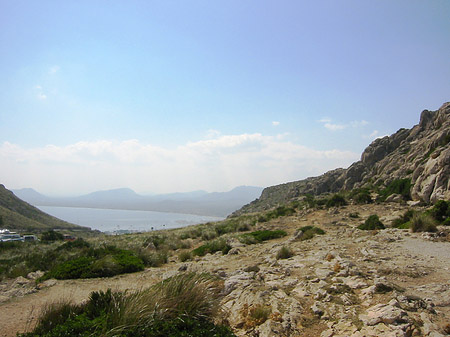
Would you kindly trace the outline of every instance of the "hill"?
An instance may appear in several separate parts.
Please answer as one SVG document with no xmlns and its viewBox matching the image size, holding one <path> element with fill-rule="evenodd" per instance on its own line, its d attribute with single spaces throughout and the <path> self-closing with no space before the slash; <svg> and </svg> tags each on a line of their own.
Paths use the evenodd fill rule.
<svg viewBox="0 0 450 337">
<path fill-rule="evenodd" d="M 35 207 L 25 202 L 17 197 L 3 185 L 0 184 L 0 215 L 2 219 L 2 227 L 4 227 L 12 230 L 27 231 L 43 231 L 53 229 L 80 230 L 84 231 L 89 229 L 85 227 L 79 226 L 60 220 L 41 211 Z"/>
<path fill-rule="evenodd" d="M 450 188 L 449 184 L 450 168 L 450 103 L 445 103 L 439 110 L 435 111 L 424 110 L 421 114 L 419 124 L 410 129 L 400 129 L 395 134 L 377 139 L 370 144 L 361 155 L 361 160 L 354 163 L 346 169 L 339 168 L 318 176 L 265 188 L 259 198 L 236 212 L 232 214 L 237 215 L 265 210 L 294 201 L 307 194 L 318 195 L 325 193 L 335 193 L 365 187 L 373 191 L 380 191 L 398 183 L 403 183 L 408 190 L 408 198 L 425 203 L 433 203 L 441 199 L 450 199 Z"/>
</svg>

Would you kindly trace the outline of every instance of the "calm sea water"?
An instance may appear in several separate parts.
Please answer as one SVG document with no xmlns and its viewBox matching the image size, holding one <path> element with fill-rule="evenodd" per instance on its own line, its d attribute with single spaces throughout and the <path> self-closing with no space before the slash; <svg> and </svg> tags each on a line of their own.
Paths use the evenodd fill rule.
<svg viewBox="0 0 450 337">
<path fill-rule="evenodd" d="M 148 231 L 162 229 L 178 228 L 190 225 L 214 221 L 222 220 L 223 218 L 185 214 L 148 211 L 124 210 L 98 209 L 66 207 L 40 206 L 38 208 L 43 211 L 58 218 L 69 222 L 75 224 L 106 232 L 139 231 Z"/>
</svg>

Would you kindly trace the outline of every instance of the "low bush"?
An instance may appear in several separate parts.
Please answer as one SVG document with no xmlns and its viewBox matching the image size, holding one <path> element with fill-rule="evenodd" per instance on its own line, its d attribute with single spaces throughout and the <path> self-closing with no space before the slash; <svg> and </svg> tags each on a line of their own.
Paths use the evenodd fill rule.
<svg viewBox="0 0 450 337">
<path fill-rule="evenodd" d="M 390 195 L 394 194 L 398 194 L 402 195 L 403 199 L 406 200 L 410 200 L 411 198 L 410 192 L 411 188 L 411 179 L 409 178 L 405 178 L 403 179 L 398 179 L 394 180 L 387 185 L 385 189 L 383 189 L 380 193 L 380 200 L 383 201 Z"/>
<path fill-rule="evenodd" d="M 293 250 L 286 246 L 282 246 L 278 252 L 277 251 L 276 257 L 277 261 L 279 259 L 287 259 L 293 256 L 294 255 Z"/>
<path fill-rule="evenodd" d="M 240 241 L 247 244 L 251 244 L 258 243 L 269 240 L 274 239 L 280 238 L 286 236 L 287 234 L 285 231 L 281 230 L 273 230 L 275 231 L 267 230 L 263 230 L 261 231 L 256 231 L 249 233 L 244 234 L 239 237 Z"/>
<path fill-rule="evenodd" d="M 53 337 L 86 336 L 98 337 L 103 336 L 132 337 L 144 337 L 151 336 L 155 337 L 172 336 L 177 337 L 200 336 L 233 337 L 234 335 L 228 327 L 213 324 L 213 319 L 218 315 L 223 283 L 208 274 L 185 273 L 165 280 L 151 288 L 131 293 L 126 293 L 106 291 L 93 292 L 86 303 L 77 305 L 64 301 L 48 306 L 39 319 L 37 324 L 32 332 L 19 335 L 23 337 L 42 336 Z"/>
<path fill-rule="evenodd" d="M 69 250 L 85 248 L 90 248 L 91 246 L 89 243 L 81 238 L 78 238 L 74 241 L 68 241 L 55 249 L 59 251 L 64 250 Z"/>
<path fill-rule="evenodd" d="M 202 235 L 202 231 L 201 228 L 197 227 L 196 228 L 188 229 L 187 229 L 180 233 L 179 237 L 183 240 L 188 239 L 190 238 L 195 239 L 201 236 Z"/>
<path fill-rule="evenodd" d="M 249 329 L 255 328 L 255 327 L 264 323 L 270 317 L 271 313 L 272 312 L 270 307 L 269 306 L 261 305 L 257 305 L 250 307 L 251 308 L 246 307 L 243 313 L 243 316 L 245 316 L 244 328 Z"/>
<path fill-rule="evenodd" d="M 51 242 L 61 240 L 59 241 L 64 240 L 64 235 L 58 232 L 56 232 L 52 230 L 42 233 L 41 237 L 41 241 L 44 242 Z"/>
<path fill-rule="evenodd" d="M 385 229 L 385 227 L 383 223 L 380 220 L 378 216 L 379 215 L 370 215 L 366 221 L 362 224 L 358 226 L 358 229 L 363 230 L 370 230 Z"/>
<path fill-rule="evenodd" d="M 354 213 L 349 213 L 349 217 L 352 218 L 359 218 L 360 216 L 358 212 L 352 212 Z"/>
<path fill-rule="evenodd" d="M 192 254 L 198 256 L 203 256 L 207 254 L 208 253 L 214 253 L 218 251 L 221 251 L 224 255 L 228 253 L 228 252 L 231 248 L 231 246 L 226 243 L 226 240 L 222 239 L 218 239 L 213 241 L 212 241 L 205 244 L 197 248 L 192 251 Z"/>
<path fill-rule="evenodd" d="M 217 232 L 216 232 L 214 228 L 208 228 L 204 230 L 203 230 L 201 235 L 201 239 L 205 241 L 213 240 L 219 236 Z"/>
<path fill-rule="evenodd" d="M 334 194 L 331 198 L 327 200 L 326 205 L 326 207 L 330 208 L 331 207 L 336 207 L 348 205 L 345 199 L 342 195 L 338 194 Z"/>
<path fill-rule="evenodd" d="M 436 224 L 436 220 L 431 216 L 429 214 L 423 213 L 421 214 L 414 214 L 410 222 L 410 228 L 412 232 L 436 232 L 437 230 Z"/>
<path fill-rule="evenodd" d="M 350 194 L 350 197 L 355 203 L 360 204 L 368 204 L 373 202 L 370 192 L 371 191 L 367 188 L 359 188 L 361 189 L 357 189 L 353 190 Z"/>
<path fill-rule="evenodd" d="M 429 212 L 432 217 L 437 221 L 441 223 L 445 222 L 449 217 L 450 219 L 450 201 L 443 200 L 439 200 L 433 207 Z"/>
<path fill-rule="evenodd" d="M 90 249 L 85 255 L 73 257 L 66 261 L 56 265 L 47 272 L 42 279 L 56 278 L 57 279 L 72 279 L 85 278 L 108 277 L 120 274 L 140 271 L 144 269 L 144 262 L 130 251 L 119 249 L 112 246 L 108 246 L 103 248 Z"/>
<path fill-rule="evenodd" d="M 154 234 L 150 236 L 149 236 L 144 242 L 143 246 L 157 249 L 164 245 L 167 239 L 168 238 L 164 235 L 160 234 Z"/>
<path fill-rule="evenodd" d="M 410 227 L 410 221 L 413 217 L 415 213 L 415 211 L 413 210 L 409 210 L 406 212 L 401 216 L 393 220 L 392 225 L 392 227 L 402 229 L 406 229 Z"/>
<path fill-rule="evenodd" d="M 258 222 L 264 222 L 281 217 L 288 216 L 290 216 L 296 213 L 295 208 L 291 207 L 283 206 L 279 206 L 279 207 L 260 215 L 257 219 Z"/>
<path fill-rule="evenodd" d="M 301 241 L 308 240 L 312 238 L 317 234 L 320 235 L 324 235 L 325 233 L 325 231 L 320 228 L 313 226 L 304 226 L 298 229 L 302 232 L 304 233 L 300 236 L 300 239 Z"/>
<path fill-rule="evenodd" d="M 180 261 L 180 262 L 184 262 L 192 259 L 192 253 L 188 251 L 185 251 L 181 252 L 178 256 L 178 257 Z"/>
<path fill-rule="evenodd" d="M 304 200 L 304 201 L 307 205 L 310 208 L 314 208 L 316 205 L 316 201 L 314 195 L 310 194 L 306 194 Z"/>
</svg>

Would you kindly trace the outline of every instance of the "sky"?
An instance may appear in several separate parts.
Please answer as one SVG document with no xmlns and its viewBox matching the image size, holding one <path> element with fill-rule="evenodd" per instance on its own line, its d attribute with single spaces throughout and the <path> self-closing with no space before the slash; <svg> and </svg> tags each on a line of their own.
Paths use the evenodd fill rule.
<svg viewBox="0 0 450 337">
<path fill-rule="evenodd" d="M 319 175 L 331 169 L 349 166 L 374 139 L 417 124 L 423 109 L 436 110 L 450 98 L 450 2 L 446 0 L 372 0 L 267 1 L 263 0 L 191 1 L 96 1 L 0 0 L 0 182 L 10 189 L 31 188 L 48 195 L 77 195 L 99 190 L 128 187 L 139 193 L 166 193 L 198 190 L 227 191 L 239 185 L 269 186 Z"/>
</svg>

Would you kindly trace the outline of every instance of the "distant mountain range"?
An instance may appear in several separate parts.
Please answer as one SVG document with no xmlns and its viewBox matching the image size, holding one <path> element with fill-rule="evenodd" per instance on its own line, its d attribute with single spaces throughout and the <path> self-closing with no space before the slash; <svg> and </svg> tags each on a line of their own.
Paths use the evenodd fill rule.
<svg viewBox="0 0 450 337">
<path fill-rule="evenodd" d="M 94 192 L 89 194 L 75 197 L 48 197 L 30 188 L 26 188 L 17 190 L 13 190 L 14 194 L 21 199 L 35 206 L 50 206 L 73 207 L 98 208 L 133 210 L 143 210 L 176 213 L 180 213 L 224 217 L 248 203 L 258 198 L 261 194 L 263 188 L 259 187 L 245 186 L 239 186 L 228 192 L 219 192 L 209 193 L 205 191 L 196 191 L 185 193 L 177 193 L 146 196 L 138 194 L 131 189 L 125 188 Z"/>
<path fill-rule="evenodd" d="M 20 199 L 2 185 L 0 183 L 0 228 L 6 228 L 11 230 L 28 231 L 44 231 L 54 229 L 77 231 L 86 231 L 90 230 L 89 228 L 76 225 L 67 222 L 56 218 L 45 213 L 33 206 Z"/>
</svg>

